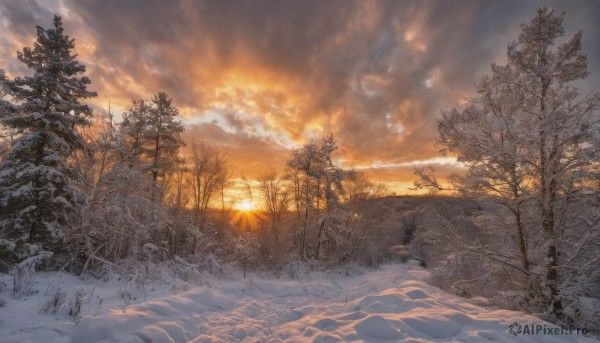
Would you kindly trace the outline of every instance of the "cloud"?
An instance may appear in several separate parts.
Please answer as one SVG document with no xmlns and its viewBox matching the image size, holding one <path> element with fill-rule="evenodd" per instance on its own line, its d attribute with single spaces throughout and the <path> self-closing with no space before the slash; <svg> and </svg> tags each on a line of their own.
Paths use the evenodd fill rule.
<svg viewBox="0 0 600 343">
<path fill-rule="evenodd" d="M 215 123 L 203 123 L 189 125 L 184 133 L 184 139 L 188 142 L 188 146 L 184 150 L 184 156 L 190 156 L 191 147 L 192 141 L 198 143 L 203 142 L 214 147 L 223 153 L 236 175 L 244 175 L 250 178 L 254 178 L 259 171 L 267 168 L 267 166 L 283 169 L 286 163 L 287 157 L 287 149 L 275 141 L 267 137 L 242 133 L 234 133 L 225 131 L 223 128 Z"/>
<path fill-rule="evenodd" d="M 187 139 L 202 140 L 224 150 L 241 170 L 255 170 L 259 164 L 258 159 L 268 155 L 272 162 L 283 163 L 292 146 L 327 133 L 334 133 L 340 147 L 338 155 L 348 165 L 369 166 L 384 182 L 404 181 L 412 163 L 438 157 L 435 141 L 439 109 L 460 106 L 462 97 L 473 93 L 473 85 L 481 75 L 488 72 L 490 63 L 503 60 L 507 44 L 518 36 L 519 23 L 528 21 L 534 12 L 536 4 L 518 1 L 297 1 L 291 0 L 259 1 L 55 0 L 50 2 L 14 1 L 0 4 L 0 21 L 7 35 L 1 38 L 6 48 L 0 55 L 1 67 L 15 73 L 24 72 L 14 60 L 15 50 L 32 42 L 36 24 L 49 27 L 52 11 L 63 14 L 67 32 L 76 39 L 77 49 L 100 96 L 95 101 L 98 107 L 106 107 L 109 100 L 116 111 L 124 109 L 132 97 L 150 97 L 162 89 L 172 96 L 189 126 L 185 135 Z M 584 48 L 589 54 L 592 75 L 600 75 L 600 46 L 594 44 L 599 34 L 599 25 L 591 13 L 600 13 L 600 3 L 591 1 L 573 3 L 550 2 L 558 10 L 568 9 L 565 23 L 568 34 L 585 25 Z M 400 170 L 397 177 L 375 167 L 376 162 Z"/>
</svg>

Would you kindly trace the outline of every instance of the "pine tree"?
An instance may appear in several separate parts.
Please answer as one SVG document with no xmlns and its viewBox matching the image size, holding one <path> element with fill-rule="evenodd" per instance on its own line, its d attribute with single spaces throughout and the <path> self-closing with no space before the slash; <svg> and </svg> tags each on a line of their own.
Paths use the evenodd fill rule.
<svg viewBox="0 0 600 343">
<path fill-rule="evenodd" d="M 0 163 L 0 245 L 3 257 L 13 262 L 35 254 L 40 251 L 62 252 L 61 244 L 64 237 L 77 221 L 78 212 L 85 200 L 85 196 L 78 188 L 73 170 L 67 160 L 74 150 L 82 147 L 83 143 L 76 127 L 89 124 L 88 118 L 93 110 L 80 100 L 96 96 L 95 92 L 87 91 L 90 79 L 82 75 L 87 68 L 76 60 L 77 55 L 72 53 L 75 46 L 74 40 L 65 34 L 60 16 L 55 16 L 52 29 L 37 28 L 37 40 L 32 48 L 26 47 L 16 56 L 33 72 L 32 76 L 10 78 L 1 73 L 0 82 L 11 99 L 0 102 L 0 121 L 4 126 L 18 131 L 18 137 L 13 141 L 10 154 Z"/>
<path fill-rule="evenodd" d="M 16 135 L 16 131 L 5 127 L 0 121 L 0 162 L 7 156 L 10 151 L 10 147 L 15 135 Z M 0 101 L 5 95 L 5 91 L 1 82 L 0 85 Z M 4 71 L 0 70 L 0 79 L 3 79 L 4 75 Z"/>
<path fill-rule="evenodd" d="M 148 127 L 148 119 L 150 111 L 150 105 L 147 100 L 141 99 L 133 99 L 131 104 L 123 115 L 123 120 L 119 126 L 119 130 L 117 146 L 120 162 L 130 168 L 139 165 L 144 149 L 145 139 L 144 135 Z"/>
<path fill-rule="evenodd" d="M 179 121 L 175 120 L 179 113 L 178 109 L 172 104 L 172 100 L 165 92 L 159 92 L 152 100 L 134 99 L 123 116 L 123 121 L 119 126 L 117 138 L 117 148 L 119 152 L 120 164 L 145 173 L 150 173 L 153 181 L 157 182 L 159 177 L 175 170 L 180 160 L 178 156 L 179 150 L 184 144 L 180 134 L 185 130 Z"/>
<path fill-rule="evenodd" d="M 180 136 L 184 129 L 180 122 L 174 120 L 179 114 L 178 109 L 173 105 L 172 100 L 165 92 L 158 92 L 151 101 L 151 105 L 147 122 L 147 127 L 144 133 L 144 137 L 146 141 L 146 147 L 145 152 L 151 163 L 151 172 L 154 181 L 157 181 L 158 177 L 174 169 L 177 164 L 179 150 L 184 144 Z"/>
</svg>

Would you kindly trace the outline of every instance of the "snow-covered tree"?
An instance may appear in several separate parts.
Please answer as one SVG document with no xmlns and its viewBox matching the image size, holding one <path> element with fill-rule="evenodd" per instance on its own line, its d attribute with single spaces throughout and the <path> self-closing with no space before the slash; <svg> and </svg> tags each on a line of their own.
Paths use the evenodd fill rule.
<svg viewBox="0 0 600 343">
<path fill-rule="evenodd" d="M 14 261 L 33 255 L 42 250 L 60 252 L 62 239 L 76 223 L 79 211 L 86 198 L 78 188 L 73 171 L 67 160 L 74 150 L 82 147 L 82 140 L 76 128 L 82 125 L 88 125 L 88 118 L 93 110 L 81 100 L 97 95 L 87 89 L 90 79 L 82 75 L 87 68 L 76 60 L 77 55 L 73 54 L 74 40 L 65 34 L 60 17 L 55 16 L 52 29 L 37 28 L 37 39 L 32 48 L 27 47 L 17 54 L 18 59 L 32 71 L 32 75 L 11 79 L 2 73 L 0 81 L 9 98 L 0 102 L 0 120 L 3 125 L 18 132 L 18 137 L 12 142 L 11 151 L 0 165 L 0 240 L 2 247 Z"/>
<path fill-rule="evenodd" d="M 158 176 L 163 175 L 168 172 L 172 171 L 177 164 L 179 150 L 184 144 L 180 136 L 184 129 L 180 122 L 176 121 L 179 111 L 173 104 L 173 100 L 164 92 L 160 92 L 155 95 L 151 101 L 151 105 L 147 119 L 147 127 L 143 135 L 144 139 L 146 140 L 145 153 L 151 161 L 151 172 L 154 181 L 157 181 Z"/>
<path fill-rule="evenodd" d="M 332 158 L 332 154 L 338 149 L 337 144 L 332 134 L 323 138 L 321 143 L 320 150 L 321 174 L 324 182 L 323 185 L 323 192 L 325 196 L 325 204 L 327 212 L 328 212 L 339 203 L 339 197 L 344 194 L 343 183 L 342 183 L 347 173 L 341 168 L 334 165 Z"/>
<path fill-rule="evenodd" d="M 145 137 L 144 136 L 148 126 L 148 118 L 150 110 L 150 106 L 147 100 L 141 99 L 133 99 L 123 116 L 123 121 L 119 124 L 118 135 L 117 149 L 120 159 L 120 163 L 130 168 L 136 167 L 144 169 L 140 165 L 141 159 L 144 152 Z"/>
<path fill-rule="evenodd" d="M 139 99 L 133 99 L 131 104 L 123 115 L 123 120 L 120 124 L 117 137 L 120 163 L 130 168 L 134 168 L 145 172 L 149 172 L 155 182 L 158 181 L 158 177 L 174 171 L 179 162 L 179 150 L 184 144 L 180 134 L 185 130 L 180 122 L 176 121 L 179 111 L 165 92 L 159 92 L 151 100 Z"/>
<path fill-rule="evenodd" d="M 5 127 L 0 121 L 0 162 L 7 156 L 10 151 L 11 146 L 16 134 L 16 130 Z M 0 82 L 0 101 L 5 97 L 6 93 L 2 84 Z M 0 70 L 0 79 L 4 78 L 4 71 Z"/>
<path fill-rule="evenodd" d="M 521 155 L 524 148 L 519 131 L 520 115 L 523 93 L 515 90 L 513 85 L 504 83 L 497 75 L 490 77 L 484 77 L 478 88 L 478 96 L 471 98 L 469 106 L 459 113 L 456 109 L 449 112 L 443 112 L 439 125 L 440 136 L 438 143 L 444 147 L 443 153 L 456 153 L 460 161 L 469 164 L 468 172 L 464 175 L 454 177 L 452 181 L 458 190 L 465 196 L 476 199 L 489 200 L 501 205 L 501 216 L 510 218 L 510 225 L 513 229 L 509 234 L 514 237 L 521 259 L 521 266 L 525 273 L 529 273 L 530 265 L 528 254 L 527 228 L 524 219 L 524 206 L 529 198 L 527 181 L 525 175 L 527 167 Z"/>
<path fill-rule="evenodd" d="M 591 158 L 600 147 L 590 144 L 592 135 L 598 128 L 598 113 L 594 112 L 600 102 L 600 93 L 581 99 L 571 82 L 588 77 L 587 56 L 581 52 L 582 29 L 556 48 L 552 48 L 556 39 L 564 35 L 563 15 L 558 15 L 548 8 L 539 8 L 530 24 L 524 25 L 517 41 L 508 46 L 509 62 L 505 68 L 496 68 L 495 73 L 513 87 L 514 91 L 523 94 L 520 116 L 521 138 L 525 142 L 523 159 L 530 168 L 529 176 L 533 182 L 539 219 L 544 236 L 546 255 L 545 285 L 547 289 L 552 312 L 559 317 L 564 317 L 559 287 L 561 271 L 559 267 L 559 249 L 565 235 L 566 223 L 571 220 L 570 213 L 580 197 L 586 193 L 588 172 L 591 165 Z"/>
<path fill-rule="evenodd" d="M 298 148 L 293 151 L 291 159 L 287 162 L 287 166 L 303 174 L 304 178 L 301 185 L 300 181 L 295 185 L 299 188 L 298 193 L 303 195 L 304 209 L 304 222 L 301 241 L 301 256 L 305 256 L 306 250 L 306 238 L 308 225 L 309 213 L 311 206 L 311 177 L 314 173 L 315 165 L 317 165 L 320 161 L 319 147 L 313 141 Z"/>
<path fill-rule="evenodd" d="M 533 311 L 546 310 L 550 318 L 565 319 L 565 308 L 575 303 L 585 293 L 582 288 L 573 287 L 573 279 L 596 280 L 599 270 L 585 263 L 582 257 L 597 254 L 599 231 L 597 186 L 598 154 L 600 148 L 597 139 L 600 121 L 597 111 L 600 103 L 600 94 L 591 94 L 582 98 L 572 83 L 588 76 L 586 55 L 581 52 L 582 30 L 554 48 L 556 40 L 564 34 L 563 15 L 544 7 L 538 9 L 531 22 L 523 25 L 518 40 L 509 45 L 507 65 L 492 65 L 492 76 L 484 77 L 478 88 L 478 94 L 470 99 L 466 109 L 443 112 L 439 124 L 439 142 L 443 152 L 455 155 L 467 166 L 467 174 L 451 177 L 452 189 L 481 203 L 482 211 L 471 222 L 488 235 L 496 236 L 497 240 L 487 240 L 489 246 L 461 247 L 460 252 L 476 251 L 526 276 L 529 300 Z M 421 178 L 417 185 L 442 188 L 428 171 L 422 169 L 417 171 Z M 495 243 L 506 235 L 515 243 L 504 247 Z M 515 246 L 518 264 L 511 260 L 511 245 Z"/>
<path fill-rule="evenodd" d="M 328 215 L 339 205 L 340 197 L 344 195 L 343 182 L 347 172 L 335 165 L 331 155 L 338 149 L 334 136 L 330 134 L 322 138 L 319 143 L 311 142 L 293 150 L 292 157 L 286 164 L 290 170 L 289 175 L 294 190 L 293 199 L 297 213 L 302 205 L 304 209 L 304 223 L 301 238 L 301 246 L 302 256 L 307 256 L 307 235 L 314 239 L 314 244 L 310 246 L 314 257 L 319 258 L 319 253 L 325 232 L 329 230 L 330 219 L 334 219 Z M 320 212 L 322 208 L 326 209 L 324 213 Z M 309 226 L 314 229 L 309 231 Z"/>
</svg>

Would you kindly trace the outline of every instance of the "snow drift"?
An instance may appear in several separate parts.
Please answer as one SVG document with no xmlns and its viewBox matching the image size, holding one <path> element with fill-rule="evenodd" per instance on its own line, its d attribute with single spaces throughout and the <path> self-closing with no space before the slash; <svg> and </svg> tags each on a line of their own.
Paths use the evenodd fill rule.
<svg viewBox="0 0 600 343">
<path fill-rule="evenodd" d="M 157 299 L 97 316 L 85 316 L 75 328 L 71 338 L 72 342 L 238 342 L 246 341 L 284 342 L 340 342 L 355 341 L 378 342 L 446 342 L 450 341 L 471 342 L 493 341 L 506 342 L 597 342 L 592 338 L 579 335 L 514 335 L 509 332 L 509 326 L 514 322 L 524 325 L 543 325 L 549 328 L 553 325 L 519 312 L 481 308 L 462 298 L 447 294 L 423 281 L 427 273 L 419 267 L 404 265 L 385 266 L 380 270 L 349 278 L 333 278 L 303 281 L 292 281 L 252 279 L 223 282 L 213 288 L 195 288 L 185 293 Z"/>
</svg>

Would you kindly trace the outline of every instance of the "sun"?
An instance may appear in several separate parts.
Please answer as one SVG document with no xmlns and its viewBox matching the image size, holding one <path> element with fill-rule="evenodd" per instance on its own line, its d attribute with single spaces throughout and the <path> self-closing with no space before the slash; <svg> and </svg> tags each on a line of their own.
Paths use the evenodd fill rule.
<svg viewBox="0 0 600 343">
<path fill-rule="evenodd" d="M 254 210 L 255 206 L 252 201 L 251 201 L 248 199 L 244 199 L 244 200 L 240 202 L 235 205 L 236 209 L 240 210 L 241 211 L 250 211 Z"/>
</svg>

